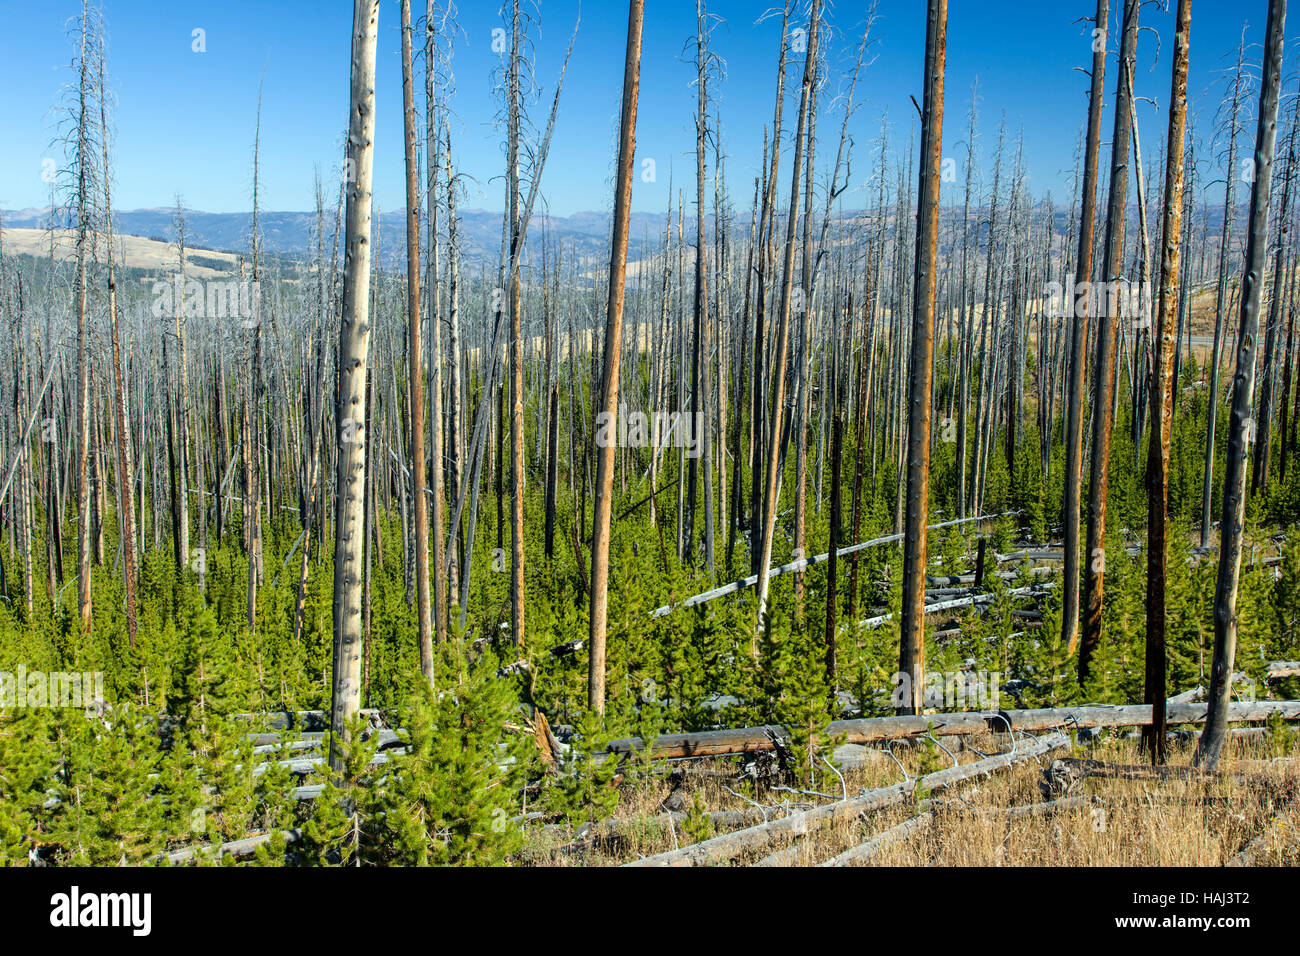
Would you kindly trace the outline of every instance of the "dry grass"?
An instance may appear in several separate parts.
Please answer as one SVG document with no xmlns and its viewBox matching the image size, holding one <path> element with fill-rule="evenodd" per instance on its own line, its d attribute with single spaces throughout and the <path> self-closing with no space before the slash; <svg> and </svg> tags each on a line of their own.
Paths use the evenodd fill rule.
<svg viewBox="0 0 1300 956">
<path fill-rule="evenodd" d="M 935 796 L 933 825 L 884 848 L 871 862 L 877 866 L 1222 866 L 1261 835 L 1256 865 L 1297 865 L 1300 861 L 1299 813 L 1288 803 L 1300 790 L 1300 748 L 1293 732 L 1285 744 L 1260 736 L 1230 739 L 1217 777 L 1185 780 L 1134 780 L 1087 777 L 1068 792 L 1092 801 L 1041 816 L 1011 819 L 997 811 L 1053 799 L 1043 791 L 1044 770 L 1061 752 Z M 597 840 L 566 827 L 533 825 L 521 862 L 528 865 L 615 865 L 694 843 L 708 831 L 691 833 L 683 821 L 671 823 L 660 805 L 673 788 L 665 765 L 622 785 L 616 816 L 618 837 Z M 753 809 L 746 796 L 767 808 L 770 818 L 831 801 L 824 796 L 761 788 L 737 782 L 738 760 L 687 761 L 680 792 L 688 809 L 697 794 L 707 811 Z M 795 865 L 821 863 L 915 815 L 919 809 L 911 802 L 810 833 L 796 845 Z M 896 784 L 902 777 L 898 765 L 882 751 L 863 768 L 844 773 L 844 784 L 828 769 L 817 775 L 812 790 L 835 796 Z M 1136 738 L 1112 737 L 1073 754 L 1115 764 L 1144 764 Z M 910 775 L 917 776 L 952 765 L 948 755 L 929 747 L 896 748 L 895 753 Z M 1189 765 L 1193 744 L 1171 744 L 1170 765 Z M 1006 742 L 989 737 L 969 741 L 985 754 L 1007 750 Z M 789 844 L 777 843 L 733 861 L 745 865 Z M 977 752 L 965 749 L 954 754 L 962 764 L 981 759 Z M 949 737 L 944 746 L 961 746 Z"/>
<path fill-rule="evenodd" d="M 114 234 L 114 249 L 119 267 L 138 268 L 166 275 L 176 269 L 177 249 L 169 243 L 142 237 L 124 234 Z M 6 252 L 46 258 L 50 255 L 50 233 L 45 229 L 10 228 L 4 228 L 4 244 Z M 190 255 L 201 257 L 206 261 L 220 261 L 225 266 L 220 270 L 193 262 L 187 264 L 186 275 L 194 279 L 224 278 L 236 274 L 237 258 L 234 254 L 195 248 L 189 250 Z M 56 229 L 54 235 L 54 255 L 58 261 L 71 261 L 75 255 L 75 232 L 68 229 Z M 104 235 L 99 235 L 99 255 L 104 256 Z"/>
</svg>

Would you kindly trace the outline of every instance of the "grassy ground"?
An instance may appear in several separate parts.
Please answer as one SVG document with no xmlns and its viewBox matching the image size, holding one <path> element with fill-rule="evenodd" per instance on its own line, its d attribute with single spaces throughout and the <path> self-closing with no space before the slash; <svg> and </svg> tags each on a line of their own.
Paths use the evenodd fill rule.
<svg viewBox="0 0 1300 956">
<path fill-rule="evenodd" d="M 1130 780 L 1089 777 L 1074 784 L 1068 796 L 1085 798 L 1056 813 L 1012 820 L 998 810 L 1060 797 L 1044 793 L 1044 771 L 1063 751 L 936 795 L 932 824 L 884 848 L 871 863 L 892 866 L 1221 866 L 1263 834 L 1256 865 L 1300 865 L 1300 813 L 1288 818 L 1288 803 L 1300 789 L 1300 742 L 1294 732 L 1231 738 L 1220 765 L 1222 776 L 1192 780 Z M 661 807 L 666 798 L 682 810 L 753 810 L 758 803 L 773 817 L 902 780 L 901 766 L 882 750 L 863 768 L 844 772 L 843 781 L 826 769 L 802 793 L 739 780 L 740 760 L 731 758 L 683 762 L 678 768 L 658 767 L 621 786 L 615 837 L 583 836 L 581 826 L 533 826 L 520 862 L 533 865 L 615 865 L 690 844 L 733 827 L 712 828 L 701 819 L 672 821 Z M 810 833 L 799 841 L 795 865 L 821 863 L 917 814 L 918 808 L 911 802 Z M 1120 764 L 1144 764 L 1136 739 L 1117 734 L 1074 748 L 1073 756 Z M 950 766 L 953 758 L 931 746 L 895 748 L 894 754 L 912 777 Z M 1171 743 L 1169 764 L 1189 765 L 1194 743 Z M 968 744 L 989 755 L 1006 749 L 1006 739 L 971 739 Z M 733 861 L 746 864 L 788 844 L 778 843 Z M 981 759 L 973 749 L 963 749 L 952 755 L 962 764 Z M 671 770 L 685 770 L 674 781 Z"/>
</svg>

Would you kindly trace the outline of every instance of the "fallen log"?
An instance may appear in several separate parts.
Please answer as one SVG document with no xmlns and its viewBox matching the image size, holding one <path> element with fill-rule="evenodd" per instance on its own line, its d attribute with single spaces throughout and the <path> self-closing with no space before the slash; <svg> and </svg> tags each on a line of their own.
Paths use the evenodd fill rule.
<svg viewBox="0 0 1300 956">
<path fill-rule="evenodd" d="M 222 844 L 197 847 L 189 847 L 169 853 L 159 859 L 160 863 L 163 859 L 169 864 L 175 865 L 186 862 L 196 857 L 217 858 L 228 856 L 238 858 L 252 855 L 258 847 L 271 841 L 277 833 L 270 831 Z M 301 830 L 295 829 L 278 831 L 285 839 L 286 843 L 296 843 L 301 837 Z"/>
<path fill-rule="evenodd" d="M 1043 773 L 1042 790 L 1051 795 L 1066 793 L 1084 780 L 1090 778 L 1141 781 L 1168 781 L 1211 782 L 1228 780 L 1242 786 L 1257 786 L 1267 789 L 1277 785 L 1274 779 L 1261 774 L 1227 771 L 1208 772 L 1192 766 L 1178 765 L 1159 766 L 1114 764 L 1090 759 L 1064 758 L 1055 761 Z"/>
<path fill-rule="evenodd" d="M 956 575 L 927 575 L 927 588 L 970 586 L 978 587 L 975 573 L 968 573 Z M 1058 572 L 1059 568 L 1053 566 L 1039 565 L 1023 570 L 1031 576 L 1051 576 Z M 1022 572 L 1018 569 L 1014 571 L 1001 571 L 996 574 L 997 578 L 1004 581 L 1012 581 L 1018 578 Z"/>
<path fill-rule="evenodd" d="M 1205 694 L 1205 688 L 1199 685 L 1181 693 L 1167 698 L 1167 704 L 1174 704 L 1191 703 L 1199 700 Z"/>
<path fill-rule="evenodd" d="M 1073 809 L 1078 809 L 1105 802 L 1095 796 L 1073 796 L 1043 802 L 998 808 L 968 808 L 957 801 L 936 801 L 934 810 L 945 810 L 951 807 L 972 812 L 982 816 L 999 817 L 1010 820 L 1017 820 L 1044 816 Z"/>
<path fill-rule="evenodd" d="M 994 555 L 998 564 L 1027 559 L 1031 561 L 1062 561 L 1064 554 L 1063 550 L 1051 549 L 1022 549 L 1016 551 Z"/>
<path fill-rule="evenodd" d="M 966 597 L 934 602 L 924 605 L 923 614 L 929 614 L 975 606 L 991 602 L 995 599 L 996 595 L 992 593 L 983 593 Z M 1033 585 L 1009 590 L 1005 593 L 1011 598 L 1023 598 L 1046 594 L 1051 585 Z M 861 620 L 856 624 L 860 628 L 874 628 L 893 619 L 894 614 L 890 612 Z"/>
<path fill-rule="evenodd" d="M 1068 771 L 1077 778 L 1092 777 L 1127 780 L 1204 780 L 1221 779 L 1243 775 L 1224 772 L 1209 772 L 1188 765 L 1145 765 L 1115 764 L 1093 759 L 1073 758 L 1063 758 L 1054 762 L 1054 766 Z"/>
<path fill-rule="evenodd" d="M 953 806 L 966 807 L 957 801 L 924 801 L 918 806 L 923 812 L 816 866 L 821 867 L 839 867 L 868 862 L 888 846 L 898 842 L 921 830 L 928 829 L 935 819 L 935 814 Z M 1093 797 L 1068 797 L 1047 802 L 1001 808 L 978 808 L 973 811 L 979 815 L 1015 820 L 1045 816 L 1060 812 L 1089 806 L 1098 801 Z"/>
<path fill-rule="evenodd" d="M 656 618 L 664 616 L 676 609 L 694 606 L 757 585 L 759 575 L 755 574 L 689 597 L 680 602 L 659 607 L 651 611 L 650 618 Z M 828 552 L 770 568 L 768 572 L 768 579 L 801 570 L 829 561 Z M 844 557 L 872 547 L 902 541 L 903 534 L 894 534 L 869 540 L 838 549 L 836 553 L 838 557 Z M 932 530 L 972 523 L 992 520 L 1016 513 L 1009 512 L 1005 514 L 994 514 L 954 520 L 927 526 L 927 530 Z"/>
<path fill-rule="evenodd" d="M 914 833 L 928 829 L 934 821 L 934 812 L 927 810 L 896 825 L 834 857 L 817 865 L 821 867 L 843 867 L 868 862 L 887 847 L 903 840 Z"/>
<path fill-rule="evenodd" d="M 573 832 L 571 842 L 557 848 L 560 852 L 573 853 L 585 851 L 601 843 L 609 843 L 621 840 L 637 827 L 649 825 L 676 826 L 683 824 L 689 817 L 687 812 L 676 811 L 640 817 L 613 818 L 584 825 Z M 775 812 L 766 813 L 760 808 L 747 808 L 740 810 L 710 811 L 704 814 L 716 828 L 729 828 L 749 826 L 775 816 Z M 572 829 L 564 824 L 545 824 L 542 829 L 549 833 L 568 833 Z"/>
<path fill-rule="evenodd" d="M 264 719 L 271 730 L 301 730 L 313 732 L 321 732 L 329 729 L 329 715 L 322 710 L 307 711 L 233 714 L 232 720 L 250 722 Z M 362 709 L 357 712 L 370 724 L 378 726 L 382 721 L 379 709 Z"/>
<path fill-rule="evenodd" d="M 325 733 L 303 733 L 297 738 L 286 739 L 278 734 L 263 734 L 249 735 L 254 744 L 253 751 L 254 755 L 274 753 L 283 748 L 290 750 L 313 750 L 323 745 Z M 397 731 L 381 729 L 374 732 L 377 737 L 379 750 L 383 750 L 401 742 Z"/>
<path fill-rule="evenodd" d="M 830 722 L 824 739 L 840 739 L 841 743 L 863 744 L 923 735 L 946 736 L 993 732 L 1024 731 L 1031 733 L 1059 728 L 1078 729 L 1148 725 L 1151 720 L 1151 705 L 1137 704 L 931 714 L 840 720 Z M 655 740 L 653 756 L 660 759 L 731 755 L 775 749 L 771 735 L 784 739 L 790 735 L 779 725 L 659 735 Z M 1277 712 L 1286 720 L 1300 720 L 1300 700 L 1230 703 L 1229 721 L 1260 723 Z M 1169 725 L 1204 723 L 1207 705 L 1195 702 L 1168 706 L 1166 719 Z M 644 750 L 644 742 L 638 737 L 611 740 L 606 753 L 627 754 Z"/>
<path fill-rule="evenodd" d="M 627 866 L 694 866 L 729 861 L 747 851 L 761 849 L 777 841 L 797 838 L 815 829 L 903 802 L 919 789 L 930 792 L 943 790 L 1069 746 L 1069 738 L 1059 732 L 1020 747 L 1016 751 L 931 773 L 919 779 L 910 779 L 894 785 L 869 791 L 857 797 L 826 804 L 782 818 L 719 836 L 687 847 L 638 860 Z"/>
</svg>

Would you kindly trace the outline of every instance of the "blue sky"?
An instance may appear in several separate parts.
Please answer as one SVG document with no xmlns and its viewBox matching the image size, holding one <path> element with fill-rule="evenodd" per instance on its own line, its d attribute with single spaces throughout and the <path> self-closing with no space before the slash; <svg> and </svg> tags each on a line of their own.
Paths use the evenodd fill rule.
<svg viewBox="0 0 1300 956">
<path fill-rule="evenodd" d="M 144 3 L 139 0 L 101 0 L 108 33 L 108 68 L 115 97 L 114 203 L 118 210 L 171 205 L 178 192 L 190 208 L 216 212 L 245 211 L 251 202 L 251 156 L 258 85 L 265 68 L 262 189 L 266 209 L 311 209 L 315 167 L 332 183 L 347 115 L 351 8 L 345 0 Z M 967 108 L 973 79 L 980 77 L 980 153 L 990 161 L 1003 110 L 1013 139 L 1022 126 L 1031 191 L 1067 203 L 1075 145 L 1086 109 L 1090 36 L 1078 18 L 1093 11 L 1093 0 L 1039 3 L 950 0 L 944 154 L 964 163 Z M 62 155 L 53 143 L 60 87 L 71 81 L 68 20 L 80 10 L 76 0 L 0 0 L 0 87 L 6 91 L 0 121 L 0 209 L 45 205 L 49 187 L 40 178 L 42 159 Z M 585 0 L 542 193 L 556 214 L 608 208 L 628 5 L 620 0 Z M 633 206 L 638 211 L 662 211 L 669 202 L 669 175 L 690 200 L 694 187 L 694 63 L 687 43 L 695 29 L 694 0 L 647 0 L 637 157 L 655 159 L 657 181 L 634 183 Z M 720 17 L 711 46 L 726 62 L 726 77 L 711 90 L 719 97 L 731 195 L 746 208 L 761 155 L 764 124 L 771 123 L 780 16 L 761 20 L 773 0 L 712 0 L 708 9 Z M 850 127 L 856 141 L 850 208 L 866 205 L 881 117 L 887 110 L 895 146 L 912 134 L 917 114 L 908 96 L 920 96 L 925 11 L 923 0 L 879 0 L 870 57 L 858 87 L 860 107 Z M 458 169 L 472 177 L 462 207 L 500 209 L 503 155 L 492 76 L 501 59 L 491 51 L 492 29 L 504 26 L 496 0 L 462 0 L 455 52 L 454 151 Z M 1199 136 L 1207 139 L 1222 86 L 1215 78 L 1232 63 L 1242 24 L 1248 21 L 1249 57 L 1258 60 L 1266 0 L 1195 0 L 1192 13 L 1190 103 Z M 380 13 L 375 196 L 386 211 L 403 204 L 399 3 L 383 0 Z M 1163 141 L 1172 47 L 1172 12 L 1147 5 L 1141 22 L 1159 31 L 1162 49 L 1149 31 L 1140 39 L 1138 92 L 1160 104 L 1142 103 L 1138 116 L 1145 153 Z M 538 0 L 539 20 L 531 29 L 541 98 L 530 110 L 542 126 L 579 8 L 577 0 Z M 837 0 L 832 9 L 832 72 L 821 102 L 828 105 L 845 82 L 870 5 L 866 0 Z M 833 161 L 841 114 L 833 105 L 819 121 L 819 169 Z M 192 52 L 193 29 L 205 30 L 206 53 Z M 1199 175 L 1203 183 L 1224 175 L 1208 160 Z M 959 201 L 959 192 L 948 186 L 944 202 Z M 1108 101 L 1113 87 L 1113 58 L 1106 82 Z M 1289 43 L 1286 75 L 1295 75 Z M 793 124 L 793 96 L 785 114 Z"/>
</svg>

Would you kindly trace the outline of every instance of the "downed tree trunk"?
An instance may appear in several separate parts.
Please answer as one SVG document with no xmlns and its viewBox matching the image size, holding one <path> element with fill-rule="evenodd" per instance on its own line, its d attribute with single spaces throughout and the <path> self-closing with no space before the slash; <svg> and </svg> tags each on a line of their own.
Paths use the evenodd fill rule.
<svg viewBox="0 0 1300 956">
<path fill-rule="evenodd" d="M 929 614 L 974 606 L 992 602 L 996 596 L 992 593 L 984 593 L 971 596 L 926 604 L 923 608 L 923 614 Z M 1007 596 L 1014 598 L 1025 598 L 1046 594 L 1046 589 L 1051 585 L 1034 585 L 1007 591 Z M 894 618 L 893 612 L 858 621 L 858 628 L 873 628 L 888 622 Z"/>
<path fill-rule="evenodd" d="M 573 841 L 556 849 L 562 852 L 571 853 L 585 851 L 600 843 L 618 841 L 637 827 L 649 824 L 680 825 L 687 821 L 689 813 L 675 811 L 642 817 L 612 818 L 584 825 L 573 832 Z M 708 811 L 704 815 L 714 826 L 719 828 L 751 826 L 765 821 L 773 813 L 766 813 L 760 808 L 749 807 L 739 810 Z M 564 824 L 545 824 L 543 830 L 547 832 L 560 833 L 570 832 L 572 828 Z"/>
<path fill-rule="evenodd" d="M 1045 774 L 1049 784 L 1059 787 L 1061 782 L 1076 783 L 1088 778 L 1116 779 L 1120 780 L 1199 781 L 1231 780 L 1239 784 L 1258 784 L 1271 787 L 1274 782 L 1261 775 L 1237 772 L 1208 772 L 1193 766 L 1175 765 L 1139 765 L 1113 764 L 1091 759 L 1063 758 L 1055 761 Z"/>
<path fill-rule="evenodd" d="M 755 585 L 758 581 L 758 574 L 753 574 L 749 576 L 687 598 L 678 603 L 661 606 L 651 612 L 651 618 L 661 617 L 676 609 L 695 606 Z M 768 570 L 768 578 L 803 570 L 829 560 L 829 552 L 786 563 Z M 865 541 L 835 550 L 838 557 L 852 555 L 868 548 L 902 541 L 904 536 L 899 533 Z M 992 520 L 1016 513 L 1009 512 L 1004 514 L 992 514 L 940 523 L 928 526 L 927 530 L 935 530 L 959 525 Z"/>
<path fill-rule="evenodd" d="M 821 867 L 842 867 L 870 861 L 884 849 L 889 846 L 905 839 L 916 832 L 929 829 L 934 821 L 934 812 L 927 810 L 865 841 L 828 860 L 817 865 Z"/>
<path fill-rule="evenodd" d="M 239 858 L 253 855 L 258 847 L 271 841 L 276 834 L 273 830 L 215 846 L 188 847 L 165 855 L 166 863 L 173 865 L 186 862 L 197 856 L 207 858 L 228 856 Z M 298 828 L 279 831 L 287 843 L 297 842 L 301 837 L 301 832 Z"/>
<path fill-rule="evenodd" d="M 815 829 L 903 802 L 918 789 L 935 792 L 1067 747 L 1070 739 L 1063 734 L 1057 733 L 1012 752 L 932 773 L 919 779 L 910 779 L 892 786 L 869 791 L 857 797 L 824 805 L 752 827 L 731 832 L 691 846 L 642 859 L 626 865 L 633 866 L 694 866 L 728 861 L 749 850 L 761 849 L 779 840 L 796 838 Z"/>
<path fill-rule="evenodd" d="M 1010 820 L 1017 820 L 1050 815 L 1059 812 L 1086 807 L 1103 801 L 1094 796 L 1076 796 L 1062 798 L 1045 802 L 1013 806 L 1002 808 L 983 808 L 976 811 L 982 815 L 1000 817 Z"/>
<path fill-rule="evenodd" d="M 1138 704 L 1015 710 L 992 712 L 943 713 L 831 721 L 825 739 L 844 738 L 841 742 L 861 744 L 930 734 L 943 736 L 1015 731 L 1037 732 L 1059 728 L 1075 729 L 1132 726 L 1143 726 L 1150 722 L 1150 705 Z M 765 726 L 662 735 L 656 738 L 652 756 L 665 759 L 736 754 L 775 749 L 769 732 L 779 738 L 789 736 L 779 724 Z M 1262 722 L 1276 712 L 1287 720 L 1300 720 L 1300 701 L 1233 702 L 1228 719 L 1237 722 Z M 1201 723 L 1205 718 L 1207 704 L 1189 703 L 1168 706 L 1169 725 Z M 641 737 L 611 740 L 606 753 L 623 754 L 645 749 Z"/>
<path fill-rule="evenodd" d="M 1082 796 L 1063 798 L 1047 802 L 1001 808 L 968 808 L 959 800 L 924 800 L 917 804 L 918 814 L 882 832 L 826 861 L 815 864 L 819 867 L 840 867 L 869 862 L 887 847 L 931 826 L 935 819 L 935 814 L 953 806 L 984 816 L 1015 820 L 1044 816 L 1063 811 L 1089 806 L 1100 801 L 1095 797 Z M 799 847 L 795 846 L 770 855 L 754 866 L 779 866 L 792 865 L 797 862 Z"/>
</svg>

